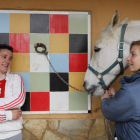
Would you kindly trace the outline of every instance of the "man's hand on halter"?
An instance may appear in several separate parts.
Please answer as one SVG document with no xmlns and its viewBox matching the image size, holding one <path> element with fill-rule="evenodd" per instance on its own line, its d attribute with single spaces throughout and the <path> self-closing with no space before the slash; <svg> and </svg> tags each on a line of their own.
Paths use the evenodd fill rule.
<svg viewBox="0 0 140 140">
<path fill-rule="evenodd" d="M 10 111 L 12 111 L 12 120 L 18 120 L 19 118 L 20 116 L 21 118 L 22 112 L 20 109 L 14 109 Z"/>
<path fill-rule="evenodd" d="M 101 97 L 101 100 L 105 98 L 109 98 L 109 95 L 107 90 L 105 90 L 105 95 L 104 93 Z"/>
<path fill-rule="evenodd" d="M 115 90 L 112 86 L 111 88 L 108 89 L 110 90 L 105 90 L 105 94 L 102 95 L 104 96 L 101 96 L 101 100 L 105 98 L 108 98 L 116 96 L 115 95 Z"/>
<path fill-rule="evenodd" d="M 116 92 L 114 88 L 112 87 L 110 87 L 108 91 L 108 94 L 112 97 L 116 96 L 115 95 L 115 91 Z"/>
</svg>

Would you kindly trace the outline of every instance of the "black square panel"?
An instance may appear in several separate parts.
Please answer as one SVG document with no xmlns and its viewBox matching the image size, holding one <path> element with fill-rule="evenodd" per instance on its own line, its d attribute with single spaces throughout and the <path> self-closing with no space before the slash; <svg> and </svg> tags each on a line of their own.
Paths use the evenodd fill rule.
<svg viewBox="0 0 140 140">
<path fill-rule="evenodd" d="M 91 110 L 88 110 L 88 113 L 91 113 Z"/>
<path fill-rule="evenodd" d="M 88 44 L 87 40 L 88 36 L 87 34 L 69 34 L 69 52 L 72 53 L 87 53 L 88 49 Z"/>
<path fill-rule="evenodd" d="M 30 17 L 30 33 L 49 33 L 49 15 L 47 14 L 31 14 Z"/>
<path fill-rule="evenodd" d="M 69 89 L 68 85 L 67 85 L 54 73 L 50 73 L 50 91 L 68 91 Z M 70 81 L 68 79 L 68 73 L 58 73 L 66 82 Z"/>
<path fill-rule="evenodd" d="M 0 33 L 0 44 L 5 44 L 9 45 L 9 39 L 10 41 L 9 37 L 9 33 Z"/>
<path fill-rule="evenodd" d="M 26 96 L 24 104 L 21 108 L 22 111 L 30 111 L 30 92 L 26 92 Z"/>
</svg>

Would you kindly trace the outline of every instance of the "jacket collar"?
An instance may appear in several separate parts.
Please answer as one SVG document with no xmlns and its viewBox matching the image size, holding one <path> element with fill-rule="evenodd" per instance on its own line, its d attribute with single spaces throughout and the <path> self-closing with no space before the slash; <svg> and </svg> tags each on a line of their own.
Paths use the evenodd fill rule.
<svg viewBox="0 0 140 140">
<path fill-rule="evenodd" d="M 124 77 L 120 79 L 119 83 L 122 85 L 123 84 L 130 83 L 134 81 L 138 78 L 140 78 L 140 71 L 138 71 L 138 72 L 134 74 L 131 76 L 122 76 Z"/>
<path fill-rule="evenodd" d="M 8 76 L 10 72 L 10 68 L 9 68 L 6 74 L 6 81 L 8 78 Z"/>
</svg>

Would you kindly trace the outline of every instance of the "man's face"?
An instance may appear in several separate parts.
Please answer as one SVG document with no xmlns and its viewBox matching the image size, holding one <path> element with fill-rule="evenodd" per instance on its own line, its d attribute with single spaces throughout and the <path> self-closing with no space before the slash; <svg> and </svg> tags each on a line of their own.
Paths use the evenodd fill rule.
<svg viewBox="0 0 140 140">
<path fill-rule="evenodd" d="M 138 45 L 134 45 L 131 50 L 130 53 L 130 54 L 127 58 L 126 60 L 128 61 L 130 69 L 130 71 L 135 72 L 139 71 L 140 69 L 140 46 Z"/>
<path fill-rule="evenodd" d="M 12 63 L 13 55 L 13 54 L 10 50 L 6 49 L 1 49 L 0 52 L 0 74 L 6 74 Z"/>
</svg>

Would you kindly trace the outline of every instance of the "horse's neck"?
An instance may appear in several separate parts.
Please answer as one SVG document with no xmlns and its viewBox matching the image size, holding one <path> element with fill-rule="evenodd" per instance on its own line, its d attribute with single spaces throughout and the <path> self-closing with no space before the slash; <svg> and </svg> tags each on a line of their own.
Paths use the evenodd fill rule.
<svg viewBox="0 0 140 140">
<path fill-rule="evenodd" d="M 140 40 L 140 21 L 130 21 L 128 24 L 127 28 L 126 29 L 125 38 L 125 42 L 130 45 L 132 42 L 133 41 L 135 41 Z"/>
</svg>

